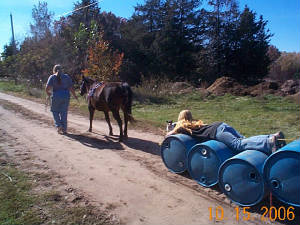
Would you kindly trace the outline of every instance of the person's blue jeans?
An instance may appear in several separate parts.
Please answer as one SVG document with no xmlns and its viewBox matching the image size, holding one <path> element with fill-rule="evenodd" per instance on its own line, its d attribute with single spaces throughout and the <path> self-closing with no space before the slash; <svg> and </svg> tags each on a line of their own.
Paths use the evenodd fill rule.
<svg viewBox="0 0 300 225">
<path fill-rule="evenodd" d="M 55 125 L 57 128 L 62 127 L 63 131 L 66 131 L 67 129 L 67 119 L 69 102 L 69 98 L 66 98 L 52 97 L 51 102 L 51 109 L 53 116 Z"/>
<path fill-rule="evenodd" d="M 270 143 L 270 137 L 273 135 L 262 135 L 254 136 L 247 138 L 246 138 L 240 134 L 233 128 L 225 123 L 223 123 L 217 128 L 216 135 L 216 140 L 221 142 L 228 146 L 230 148 L 235 151 L 240 152 L 247 150 L 257 150 L 263 152 L 268 155 L 270 155 L 272 151 L 272 146 Z"/>
</svg>

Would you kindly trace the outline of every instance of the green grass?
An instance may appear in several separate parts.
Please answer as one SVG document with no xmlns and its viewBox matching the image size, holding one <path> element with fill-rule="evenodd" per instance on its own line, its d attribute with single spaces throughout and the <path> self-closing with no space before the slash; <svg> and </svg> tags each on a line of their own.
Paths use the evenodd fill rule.
<svg viewBox="0 0 300 225">
<path fill-rule="evenodd" d="M 287 138 L 295 138 L 300 135 L 299 122 L 299 105 L 284 98 L 269 95 L 264 97 L 257 98 L 249 97 L 240 97 L 229 95 L 218 97 L 214 97 L 212 96 L 205 99 L 196 93 L 181 95 L 166 97 L 168 99 L 168 103 L 163 104 L 154 104 L 156 103 L 145 104 L 135 103 L 133 109 L 133 115 L 139 120 L 143 120 L 156 126 L 160 127 L 164 127 L 166 119 L 176 121 L 179 112 L 184 109 L 188 109 L 192 111 L 193 117 L 196 119 L 200 119 L 209 124 L 215 121 L 222 121 L 227 123 L 235 128 L 241 133 L 246 136 L 251 136 L 261 134 L 268 134 L 281 130 L 286 134 Z"/>
<path fill-rule="evenodd" d="M 0 81 L 0 90 L 5 92 L 9 92 L 24 93 L 26 92 L 26 86 L 23 84 L 15 85 L 14 81 Z"/>
<path fill-rule="evenodd" d="M 0 178 L 0 224 L 5 225 L 30 225 L 41 224 L 42 222 L 37 211 L 32 206 L 37 200 L 36 196 L 33 196 L 30 191 L 32 187 L 28 177 L 23 173 L 10 166 L 1 167 Z M 11 182 L 9 178 L 12 178 Z"/>
<path fill-rule="evenodd" d="M 227 95 L 218 97 L 214 96 L 203 98 L 201 94 L 196 91 L 192 93 L 179 95 L 180 94 L 166 95 L 166 91 L 161 95 L 158 91 L 151 93 L 150 89 L 143 90 L 134 88 L 135 96 L 133 106 L 133 116 L 139 121 L 138 125 L 131 125 L 131 128 L 137 127 L 141 128 L 150 126 L 157 130 L 158 128 L 165 129 L 165 121 L 171 119 L 176 122 L 179 111 L 185 109 L 190 109 L 195 119 L 200 119 L 209 124 L 215 121 L 222 121 L 227 123 L 235 128 L 246 137 L 261 134 L 267 134 L 274 133 L 281 129 L 286 134 L 287 138 L 292 139 L 299 137 L 300 133 L 299 121 L 300 109 L 298 105 L 287 98 L 269 95 L 262 97 L 237 96 Z M 84 98 L 81 98 L 79 103 L 72 98 L 70 105 L 72 110 L 80 113 L 88 117 L 87 103 Z M 0 82 L 0 91 L 24 90 L 21 87 L 15 88 L 12 81 L 7 86 L 6 82 Z M 96 112 L 95 119 L 104 119 L 103 112 Z"/>
</svg>

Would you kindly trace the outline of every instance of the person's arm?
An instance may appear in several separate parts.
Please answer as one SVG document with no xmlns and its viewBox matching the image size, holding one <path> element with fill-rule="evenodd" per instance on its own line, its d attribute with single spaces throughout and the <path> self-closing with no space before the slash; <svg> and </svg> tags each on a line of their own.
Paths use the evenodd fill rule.
<svg viewBox="0 0 300 225">
<path fill-rule="evenodd" d="M 68 89 L 71 93 L 74 98 L 78 101 L 79 101 L 77 96 L 76 95 L 75 91 L 73 87 L 73 82 L 70 76 L 68 75 L 67 74 L 68 81 L 68 85 L 69 89 Z"/>
<path fill-rule="evenodd" d="M 172 130 L 165 135 L 168 136 L 172 135 L 176 133 L 174 129 Z"/>
<path fill-rule="evenodd" d="M 47 96 L 50 97 L 51 95 L 51 86 L 47 85 L 45 89 Z"/>
<path fill-rule="evenodd" d="M 180 134 L 192 135 L 192 130 L 184 127 L 183 124 L 178 122 L 173 130 L 167 133 L 166 136 L 172 135 L 175 134 L 182 133 Z"/>
<path fill-rule="evenodd" d="M 49 97 L 50 97 L 53 90 L 51 90 L 53 86 L 53 76 L 51 76 L 48 78 L 48 82 L 47 80 L 45 91 L 49 99 Z"/>
<path fill-rule="evenodd" d="M 70 88 L 69 89 L 69 90 L 75 99 L 78 100 L 78 96 L 77 98 L 75 91 L 73 87 L 72 87 Z"/>
</svg>

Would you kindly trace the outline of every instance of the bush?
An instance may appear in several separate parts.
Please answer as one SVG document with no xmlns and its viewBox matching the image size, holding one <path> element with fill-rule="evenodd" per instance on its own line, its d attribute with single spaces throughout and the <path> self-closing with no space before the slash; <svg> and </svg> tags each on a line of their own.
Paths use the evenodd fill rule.
<svg viewBox="0 0 300 225">
<path fill-rule="evenodd" d="M 290 79 L 294 79 L 295 80 L 300 78 L 300 53 L 292 52 L 294 53 L 289 53 L 283 52 L 279 58 L 274 62 L 271 65 L 269 74 L 270 78 L 281 81 L 285 81 Z"/>
<path fill-rule="evenodd" d="M 166 101 L 166 97 L 171 93 L 172 95 L 172 91 L 173 83 L 171 82 L 166 78 L 146 78 L 142 75 L 140 85 L 134 88 L 135 99 L 139 102 L 144 103 L 148 102 L 149 103 L 157 103 Z"/>
</svg>

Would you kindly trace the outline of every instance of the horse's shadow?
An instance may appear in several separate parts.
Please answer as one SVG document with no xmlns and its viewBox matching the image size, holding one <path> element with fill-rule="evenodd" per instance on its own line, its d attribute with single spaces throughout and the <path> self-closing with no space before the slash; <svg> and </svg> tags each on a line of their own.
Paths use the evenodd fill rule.
<svg viewBox="0 0 300 225">
<path fill-rule="evenodd" d="M 159 155 L 160 157 L 160 147 L 158 143 L 150 141 L 137 138 L 132 137 L 128 137 L 128 139 L 123 142 L 126 146 L 132 149 L 141 151 L 155 155 Z"/>
<path fill-rule="evenodd" d="M 113 136 L 109 137 L 105 135 L 103 135 L 105 140 L 101 139 L 98 137 L 92 137 L 88 135 L 84 134 L 67 133 L 66 136 L 77 141 L 86 146 L 90 148 L 94 148 L 100 150 L 104 149 L 117 150 L 124 150 L 123 146 L 117 141 L 119 139 L 118 138 Z"/>
</svg>

